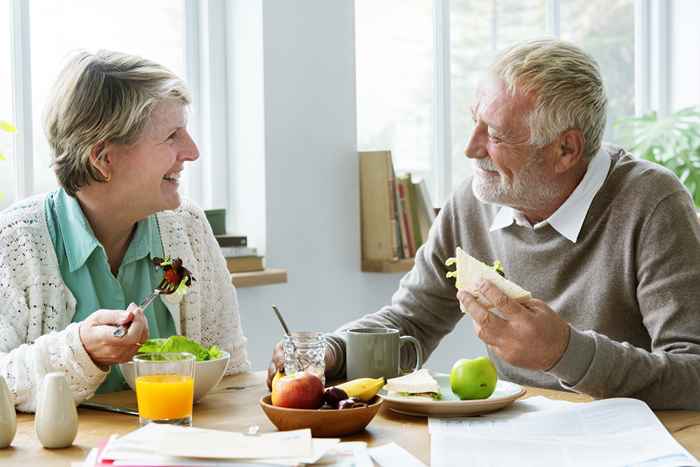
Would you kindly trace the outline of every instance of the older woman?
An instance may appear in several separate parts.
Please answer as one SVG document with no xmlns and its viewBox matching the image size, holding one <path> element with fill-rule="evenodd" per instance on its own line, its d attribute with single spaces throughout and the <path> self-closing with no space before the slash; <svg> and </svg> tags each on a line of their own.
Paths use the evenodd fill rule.
<svg viewBox="0 0 700 467">
<path fill-rule="evenodd" d="M 138 57 L 112 52 L 76 54 L 61 73 L 47 107 L 45 127 L 53 155 L 53 167 L 61 187 L 54 192 L 21 201 L 0 214 L 0 376 L 5 377 L 19 410 L 34 411 L 37 388 L 46 372 L 64 372 L 77 402 L 95 394 L 124 388 L 124 381 L 116 363 L 129 361 L 145 338 L 183 334 L 206 345 L 216 344 L 232 354 L 227 373 L 237 373 L 249 368 L 236 297 L 221 251 L 201 210 L 178 195 L 178 184 L 185 165 L 200 155 L 186 128 L 186 111 L 191 98 L 183 82 L 166 68 Z M 152 257 L 179 257 L 197 279 L 182 300 L 157 299 L 146 311 L 135 306 L 156 287 L 162 277 L 152 264 Z M 114 337 L 113 332 L 119 324 L 130 324 L 125 337 Z"/>
</svg>

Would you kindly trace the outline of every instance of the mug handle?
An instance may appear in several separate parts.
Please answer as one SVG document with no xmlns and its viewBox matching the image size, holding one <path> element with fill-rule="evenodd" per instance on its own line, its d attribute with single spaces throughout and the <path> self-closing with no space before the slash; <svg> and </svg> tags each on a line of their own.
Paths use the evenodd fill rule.
<svg viewBox="0 0 700 467">
<path fill-rule="evenodd" d="M 404 345 L 409 343 L 413 345 L 415 349 L 416 353 L 416 367 L 411 371 L 416 371 L 420 369 L 423 363 L 422 350 L 420 344 L 416 338 L 411 336 L 401 336 L 399 344 L 399 355 Z"/>
</svg>

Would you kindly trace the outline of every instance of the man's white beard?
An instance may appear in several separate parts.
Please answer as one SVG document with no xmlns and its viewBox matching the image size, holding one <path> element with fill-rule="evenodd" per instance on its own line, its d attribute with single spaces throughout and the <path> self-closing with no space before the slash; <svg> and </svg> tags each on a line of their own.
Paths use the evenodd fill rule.
<svg viewBox="0 0 700 467">
<path fill-rule="evenodd" d="M 529 155 L 526 163 L 512 180 L 507 180 L 499 171 L 499 176 L 481 175 L 477 169 L 472 182 L 472 189 L 475 196 L 481 201 L 487 203 L 510 206 L 520 210 L 527 209 L 539 209 L 546 205 L 559 194 L 557 188 L 545 179 L 543 172 L 543 161 L 544 157 L 541 150 L 534 149 Z M 497 168 L 490 158 L 473 159 L 474 166 L 490 171 L 495 172 Z"/>
</svg>

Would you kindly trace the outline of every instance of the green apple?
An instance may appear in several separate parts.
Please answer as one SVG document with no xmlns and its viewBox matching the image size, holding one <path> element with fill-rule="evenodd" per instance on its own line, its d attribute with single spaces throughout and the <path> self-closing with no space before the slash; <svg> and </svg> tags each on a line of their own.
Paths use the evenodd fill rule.
<svg viewBox="0 0 700 467">
<path fill-rule="evenodd" d="M 497 374 L 496 369 L 491 361 L 487 357 L 483 356 L 473 359 L 459 359 L 453 366 L 450 375 L 450 381 L 452 392 L 461 398 L 461 400 L 486 399 L 494 392 L 497 381 Z"/>
</svg>

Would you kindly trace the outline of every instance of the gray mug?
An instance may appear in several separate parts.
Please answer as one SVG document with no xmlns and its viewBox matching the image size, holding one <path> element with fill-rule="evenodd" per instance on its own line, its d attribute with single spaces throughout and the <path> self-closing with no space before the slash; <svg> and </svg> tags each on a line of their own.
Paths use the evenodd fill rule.
<svg viewBox="0 0 700 467">
<path fill-rule="evenodd" d="M 421 348 L 419 342 L 412 336 L 400 336 L 398 329 L 384 328 L 355 328 L 346 331 L 346 371 L 348 380 L 364 377 L 376 378 L 381 377 L 390 378 L 398 376 L 401 372 L 400 365 L 400 350 L 406 343 L 410 343 L 415 347 L 417 359 L 416 366 L 413 371 L 420 369 L 423 361 Z"/>
</svg>

